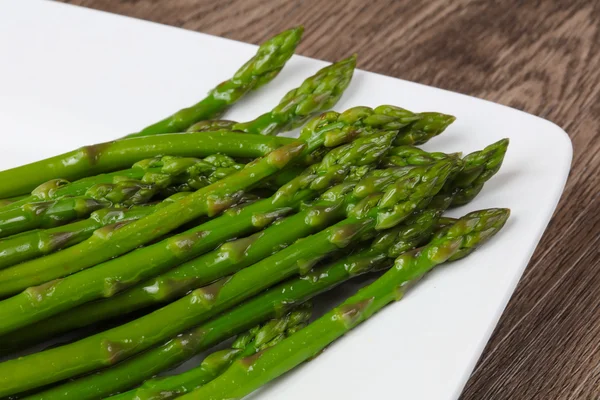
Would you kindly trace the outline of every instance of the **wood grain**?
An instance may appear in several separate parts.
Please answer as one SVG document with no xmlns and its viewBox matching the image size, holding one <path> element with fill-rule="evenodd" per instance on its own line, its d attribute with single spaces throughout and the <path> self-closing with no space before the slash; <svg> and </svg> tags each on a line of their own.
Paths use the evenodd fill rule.
<svg viewBox="0 0 600 400">
<path fill-rule="evenodd" d="M 407 1 L 389 0 L 349 1 L 314 0 L 296 1 L 271 0 L 171 1 L 129 0 L 72 0 L 67 2 L 257 44 L 277 32 L 297 24 L 305 24 L 306 32 L 298 53 L 332 61 L 354 52 L 360 53 L 359 68 L 476 96 L 517 108 L 553 121 L 569 132 L 574 146 L 573 169 L 557 211 L 462 396 L 462 400 L 489 399 L 600 399 L 600 201 L 599 197 L 600 171 L 600 2 L 592 0 L 576 1 Z"/>
</svg>

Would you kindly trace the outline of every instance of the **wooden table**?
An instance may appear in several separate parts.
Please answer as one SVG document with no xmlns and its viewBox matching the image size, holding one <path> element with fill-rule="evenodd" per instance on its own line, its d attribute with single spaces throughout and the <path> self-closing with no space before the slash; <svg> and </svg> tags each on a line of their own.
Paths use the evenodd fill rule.
<svg viewBox="0 0 600 400">
<path fill-rule="evenodd" d="M 67 0 L 67 2 L 257 44 L 277 32 L 298 24 L 304 24 L 306 31 L 298 53 L 332 62 L 354 52 L 360 53 L 359 68 L 479 97 L 520 109 L 555 122 L 568 132 L 574 144 L 573 170 L 556 213 L 462 396 L 462 400 L 600 399 L 600 205 L 599 197 L 600 169 L 600 2 L 592 0 L 488 1 L 419 1 L 375 0 L 364 1 L 322 0 L 287 1 L 279 0 L 180 0 L 162 1 L 140 0 Z"/>
</svg>

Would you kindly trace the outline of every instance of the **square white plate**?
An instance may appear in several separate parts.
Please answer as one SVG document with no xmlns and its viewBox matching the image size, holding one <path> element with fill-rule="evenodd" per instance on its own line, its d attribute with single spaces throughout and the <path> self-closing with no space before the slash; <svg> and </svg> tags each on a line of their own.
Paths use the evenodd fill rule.
<svg viewBox="0 0 600 400">
<path fill-rule="evenodd" d="M 459 117 L 448 131 L 425 147 L 430 150 L 471 152 L 506 136 L 512 140 L 503 168 L 472 204 L 452 211 L 454 216 L 485 207 L 511 207 L 513 215 L 504 230 L 489 244 L 469 258 L 433 272 L 401 302 L 394 304 L 329 348 L 321 356 L 267 387 L 252 398 L 269 399 L 411 399 L 444 400 L 457 398 L 482 351 L 553 213 L 569 172 L 572 151 L 570 139 L 559 127 L 535 116 L 475 98 L 359 70 L 350 87 L 335 109 L 340 110 L 359 105 L 395 104 L 417 111 L 437 110 Z M 256 46 L 137 20 L 55 3 L 26 0 L 0 0 L 0 138 L 0 169 L 12 167 L 88 144 L 112 139 L 137 130 L 202 97 L 215 84 L 227 78 L 255 52 Z M 295 55 L 275 81 L 238 104 L 225 118 L 245 121 L 271 108 L 288 91 L 327 63 Z"/>
</svg>

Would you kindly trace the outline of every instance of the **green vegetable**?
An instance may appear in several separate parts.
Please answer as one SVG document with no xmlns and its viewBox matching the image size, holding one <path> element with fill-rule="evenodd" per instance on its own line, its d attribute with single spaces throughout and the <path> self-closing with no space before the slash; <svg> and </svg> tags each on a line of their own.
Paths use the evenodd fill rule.
<svg viewBox="0 0 600 400">
<path fill-rule="evenodd" d="M 106 366 L 112 365 L 169 337 L 217 315 L 280 281 L 298 273 L 307 272 L 322 258 L 352 243 L 374 235 L 376 230 L 389 228 L 403 221 L 418 207 L 424 207 L 443 185 L 451 169 L 451 163 L 445 161 L 433 166 L 412 168 L 400 179 L 391 183 L 384 193 L 369 193 L 376 181 L 390 178 L 379 173 L 372 175 L 367 183 L 355 186 L 354 193 L 364 198 L 350 212 L 350 217 L 316 234 L 310 236 L 245 269 L 205 287 L 193 291 L 185 297 L 134 321 L 64 346 L 4 362 L 0 366 L 0 395 L 7 395 L 38 387 Z"/>
<path fill-rule="evenodd" d="M 368 107 L 355 107 L 347 110 L 342 113 L 331 111 L 311 120 L 302 130 L 300 138 L 304 139 L 314 131 L 326 131 L 322 142 L 328 147 L 335 146 L 362 135 L 381 130 L 398 130 L 398 135 L 395 141 L 394 146 L 422 144 L 443 132 L 447 126 L 454 121 L 455 117 L 439 113 L 414 113 L 399 107 L 388 105 L 383 105 L 373 109 Z"/>
<path fill-rule="evenodd" d="M 154 163 L 161 164 L 162 168 L 145 168 L 147 172 L 139 179 L 132 179 L 121 177 L 114 177 L 112 183 L 103 183 L 92 186 L 81 196 L 60 198 L 56 200 L 29 203 L 0 213 L 0 238 L 38 228 L 49 228 L 63 225 L 77 219 L 85 218 L 94 211 L 103 208 L 115 206 L 119 207 L 144 204 L 148 202 L 158 194 L 167 190 L 173 192 L 197 190 L 214 182 L 244 167 L 227 156 L 215 155 L 202 160 L 193 158 L 175 157 L 163 157 L 156 161 L 150 159 L 150 165 Z"/>
<path fill-rule="evenodd" d="M 452 180 L 449 190 L 453 192 L 454 197 L 452 203 L 453 206 L 459 206 L 469 203 L 482 189 L 485 183 L 498 172 L 503 162 L 509 143 L 509 139 L 503 139 L 486 147 L 482 150 L 471 153 L 463 158 L 464 169 Z"/>
<path fill-rule="evenodd" d="M 0 199 L 0 210 L 1 208 L 14 203 L 21 200 L 26 196 L 20 195 L 22 196 L 17 196 L 9 198 Z"/>
<path fill-rule="evenodd" d="M 465 256 L 485 242 L 502 228 L 509 214 L 507 209 L 490 209 L 468 214 L 453 225 L 443 230 L 425 247 L 405 253 L 396 259 L 394 267 L 370 285 L 362 289 L 339 306 L 333 309 L 317 320 L 274 346 L 251 356 L 236 361 L 230 368 L 217 378 L 189 394 L 182 396 L 182 400 L 202 399 L 207 400 L 240 399 L 272 380 L 318 354 L 324 348 L 362 322 L 369 318 L 389 303 L 400 300 L 410 283 L 416 281 L 434 267 L 446 261 L 451 261 Z"/>
<path fill-rule="evenodd" d="M 130 209 L 106 208 L 93 212 L 89 218 L 60 227 L 43 230 L 37 230 L 10 237 L 0 241 L 0 270 L 4 268 L 60 250 L 78 243 L 90 237 L 95 230 L 104 226 L 138 219 L 153 212 L 155 206 L 144 206 Z"/>
<path fill-rule="evenodd" d="M 63 290 L 75 290 L 79 303 L 86 302 L 84 286 L 71 287 L 70 284 L 75 277 L 65 280 L 52 280 L 81 270 L 125 253 L 162 236 L 182 225 L 204 215 L 214 216 L 237 202 L 243 190 L 260 182 L 283 168 L 291 161 L 300 155 L 305 147 L 300 141 L 271 152 L 271 154 L 248 165 L 243 169 L 223 179 L 169 205 L 141 219 L 119 227 L 105 227 L 95 231 L 89 239 L 65 250 L 0 271 L 0 296 L 13 294 L 28 287 L 24 292 L 0 303 L 0 318 L 3 322 L 0 328 L 0 333 L 5 333 L 40 319 L 50 310 L 55 313 L 62 309 L 72 307 L 73 298 L 57 296 Z M 185 257 L 191 248 L 197 244 L 206 245 L 210 232 L 200 231 L 190 236 L 167 240 L 169 252 L 177 257 Z M 101 293 L 108 296 L 131 284 L 121 271 L 111 276 L 115 276 L 114 280 L 102 279 L 103 285 Z M 93 284 L 94 289 L 90 291 L 98 296 L 95 285 L 98 280 L 84 280 L 81 285 Z M 96 269 L 84 276 L 104 273 L 106 269 Z M 147 271 L 151 269 L 151 260 L 142 260 L 139 265 L 147 264 Z M 36 284 L 42 284 L 41 286 L 31 287 Z"/>
<path fill-rule="evenodd" d="M 155 400 L 173 398 L 188 393 L 212 380 L 222 373 L 233 362 L 237 359 L 255 354 L 278 343 L 286 337 L 303 328 L 307 323 L 311 314 L 311 306 L 306 303 L 291 311 L 283 317 L 274 319 L 252 329 L 236 338 L 234 342 L 230 348 L 214 352 L 206 357 L 199 366 L 181 374 L 162 378 L 157 378 L 146 381 L 142 386 L 134 390 L 112 397 L 111 400 Z M 81 391 L 77 394 L 81 397 Z"/>
<path fill-rule="evenodd" d="M 458 154 L 447 154 L 439 152 L 430 153 L 416 147 L 407 145 L 392 148 L 381 163 L 383 167 L 413 165 L 428 165 L 446 159 L 451 158 L 457 161 L 456 167 L 449 178 L 442 192 L 453 197 L 448 205 L 457 206 L 466 204 L 479 194 L 485 183 L 499 171 L 505 156 L 509 143 L 509 139 L 503 139 L 480 150 L 469 154 L 461 160 L 457 160 Z"/>
<path fill-rule="evenodd" d="M 434 163 L 438 161 L 446 159 L 449 157 L 456 157 L 460 155 L 456 154 L 448 154 L 440 152 L 428 152 L 412 145 L 403 145 L 399 146 L 396 146 L 391 149 L 383 160 L 381 164 L 382 167 L 404 166 L 411 165 L 425 165 Z"/>
<path fill-rule="evenodd" d="M 326 155 L 321 163 L 310 167 L 302 174 L 281 188 L 272 198 L 252 204 L 233 214 L 227 214 L 183 233 L 61 280 L 48 287 L 32 288 L 22 294 L 0 303 L 0 315 L 12 315 L 4 322 L 12 321 L 20 314 L 20 320 L 27 324 L 80 304 L 102 297 L 109 297 L 143 279 L 151 277 L 181 262 L 199 255 L 214 248 L 226 240 L 258 230 L 274 219 L 287 213 L 299 205 L 302 200 L 313 198 L 333 184 L 368 169 L 370 165 L 375 165 L 386 152 L 395 136 L 393 132 L 366 137 L 335 149 Z M 16 333 L 17 341 L 21 342 L 32 335 L 46 334 L 56 331 L 57 327 L 68 325 L 71 330 L 74 323 L 79 324 L 112 316 L 140 306 L 138 302 L 158 301 L 163 294 L 161 289 L 168 288 L 176 294 L 180 292 L 176 286 L 183 289 L 198 282 L 209 283 L 205 279 L 211 279 L 210 270 L 196 280 L 180 278 L 187 275 L 185 268 L 178 276 L 179 267 L 172 275 L 167 275 L 167 281 L 176 278 L 177 285 L 166 283 L 148 292 L 145 284 L 130 300 L 125 293 L 115 302 L 108 300 L 83 306 L 83 311 L 62 318 L 41 329 L 30 330 L 24 335 Z M 319 221 L 318 214 L 314 219 L 314 228 L 309 220 L 300 222 L 306 228 L 297 230 L 276 228 L 275 238 L 292 241 L 315 230 L 329 220 L 336 210 L 332 210 Z M 53 294 L 31 305 L 29 292 L 46 290 Z M 22 265 L 14 268 L 16 278 L 22 279 Z M 262 248 L 268 255 L 275 244 L 266 243 L 268 250 Z M 11 340 L 2 338 L 2 347 L 9 346 Z M 235 257 L 231 253 L 232 259 L 222 261 L 221 266 L 225 265 Z M 233 249 L 233 243 L 227 247 Z M 108 286 L 108 282 L 115 284 Z"/>
<path fill-rule="evenodd" d="M 0 198 L 23 194 L 41 184 L 57 177 L 70 180 L 126 168 L 140 160 L 164 154 L 175 156 L 204 157 L 217 153 L 221 153 L 233 157 L 257 158 L 264 155 L 278 147 L 292 143 L 294 139 L 279 137 L 268 138 L 260 135 L 250 135 L 237 132 L 219 131 L 164 135 L 126 139 L 89 146 L 44 160 L 0 172 L 0 181 L 4 182 L 0 190 Z M 383 130 L 400 130 L 395 145 L 412 144 L 421 144 L 442 132 L 456 118 L 448 115 L 437 113 L 414 113 L 394 106 L 381 106 L 374 109 L 363 107 L 355 107 L 343 113 L 329 112 L 313 119 L 303 128 L 300 138 L 307 141 L 307 154 L 322 146 L 333 147 L 348 142 L 356 136 Z"/>
<path fill-rule="evenodd" d="M 207 348 L 268 319 L 285 313 L 287 309 L 356 276 L 376 270 L 388 268 L 395 257 L 403 252 L 414 248 L 430 238 L 440 215 L 434 211 L 423 212 L 419 217 L 411 217 L 400 227 L 380 233 L 369 247 L 354 254 L 315 269 L 305 276 L 293 278 L 266 291 L 184 334 L 178 335 L 161 346 L 145 351 L 114 366 L 43 392 L 39 395 L 45 400 L 67 396 L 77 397 L 79 400 L 100 398 L 127 389 L 160 372 L 175 366 Z M 204 383 L 192 380 L 201 369 L 172 378 L 168 383 L 180 382 L 183 386 L 187 381 L 195 385 Z M 116 399 L 129 398 L 131 393 L 127 393 Z"/>
<path fill-rule="evenodd" d="M 270 135 L 275 135 L 283 131 L 288 131 L 303 125 L 309 118 L 334 106 L 350 83 L 356 64 L 356 56 L 352 56 L 322 69 L 304 81 L 301 86 L 288 92 L 273 110 L 258 117 L 254 120 L 248 122 L 235 124 L 231 129 L 251 133 Z"/>
<path fill-rule="evenodd" d="M 30 203 L 18 208 L 0 213 L 0 238 L 39 228 L 49 228 L 59 226 L 74 220 L 87 217 L 94 211 L 111 206 L 111 203 L 105 200 L 98 200 L 88 197 L 80 198 L 67 198 L 45 202 Z"/>
<path fill-rule="evenodd" d="M 89 195 L 97 199 L 93 193 L 87 193 L 94 188 L 106 194 L 111 187 L 124 181 L 140 181 L 139 184 L 158 183 L 163 187 L 170 184 L 179 185 L 185 184 L 196 189 L 213 182 L 228 173 L 243 167 L 230 157 L 220 154 L 215 154 L 202 159 L 168 156 L 158 157 L 142 160 L 136 163 L 129 169 L 85 178 L 71 183 L 63 179 L 53 179 L 38 186 L 29 196 L 25 196 L 18 201 L 4 207 L 0 208 L 0 213 L 18 208 L 29 203 L 59 199 L 66 197 L 73 197 Z"/>
<path fill-rule="evenodd" d="M 295 143 L 296 139 L 280 137 L 267 137 L 233 132 L 222 131 L 218 132 L 208 132 L 159 135 L 125 139 L 88 146 L 50 158 L 0 172 L 0 197 L 4 197 L 25 194 L 44 182 L 58 178 L 72 180 L 126 168 L 141 160 L 167 154 L 172 156 L 195 157 L 206 157 L 219 153 L 234 157 L 243 157 L 252 158 L 261 157 L 282 146 Z"/>
<path fill-rule="evenodd" d="M 395 143 L 396 146 L 405 145 L 418 145 L 423 144 L 432 138 L 442 133 L 450 124 L 454 122 L 456 118 L 454 116 L 433 112 L 424 112 L 417 114 L 420 118 L 419 120 L 409 127 L 401 129 Z"/>
<path fill-rule="evenodd" d="M 232 79 L 223 82 L 209 92 L 208 96 L 195 105 L 181 110 L 171 116 L 145 128 L 141 131 L 127 136 L 131 137 L 169 133 L 182 132 L 198 121 L 213 119 L 219 116 L 248 92 L 258 88 L 275 78 L 293 54 L 301 38 L 303 31 L 302 26 L 282 32 L 260 46 L 255 56 L 243 65 L 235 74 Z"/>
<path fill-rule="evenodd" d="M 39 257 L 76 244 L 90 237 L 95 230 L 107 225 L 126 222 L 139 219 L 152 213 L 155 209 L 165 206 L 178 199 L 186 196 L 190 193 L 181 192 L 171 196 L 158 204 L 135 207 L 129 209 L 117 208 L 106 208 L 93 212 L 88 219 L 79 221 L 60 227 L 44 230 L 37 230 L 13 236 L 0 241 L 0 270 L 31 259 Z"/>
</svg>

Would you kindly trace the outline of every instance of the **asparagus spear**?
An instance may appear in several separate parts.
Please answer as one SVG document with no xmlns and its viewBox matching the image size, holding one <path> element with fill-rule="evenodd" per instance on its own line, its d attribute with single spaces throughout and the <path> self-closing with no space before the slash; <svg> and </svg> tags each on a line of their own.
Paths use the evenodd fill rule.
<svg viewBox="0 0 600 400">
<path fill-rule="evenodd" d="M 198 122 L 194 124 L 187 129 L 187 132 L 205 132 L 225 130 L 228 131 L 232 131 L 237 122 L 229 120 L 218 119 L 214 120 L 206 120 Z"/>
<path fill-rule="evenodd" d="M 223 177 L 224 173 L 229 173 L 242 168 L 243 165 L 238 163 L 230 157 L 220 154 L 214 154 L 203 159 L 169 156 L 155 157 L 137 162 L 129 169 L 85 178 L 71 183 L 63 179 L 53 179 L 40 185 L 32 191 L 31 195 L 24 197 L 18 201 L 4 207 L 0 208 L 0 213 L 18 208 L 32 202 L 46 201 L 68 197 L 83 196 L 87 194 L 97 199 L 97 191 L 101 189 L 103 196 L 113 185 L 128 181 L 138 181 L 139 185 L 150 183 L 154 184 L 158 183 L 162 186 L 170 184 L 180 185 L 185 183 L 196 189 Z M 87 193 L 95 187 L 96 193 Z M 117 199 L 117 202 L 122 202 L 122 199 Z"/>
<path fill-rule="evenodd" d="M 78 243 L 90 237 L 95 230 L 108 225 L 139 219 L 152 213 L 158 207 L 162 207 L 188 193 L 180 193 L 170 197 L 157 205 L 136 207 L 130 209 L 116 208 L 107 208 L 98 210 L 92 213 L 89 218 L 60 227 L 44 230 L 37 230 L 10 237 L 0 241 L 0 270 L 13 265 L 51 253 Z"/>
<path fill-rule="evenodd" d="M 237 337 L 230 348 L 214 352 L 206 357 L 199 366 L 182 374 L 167 377 L 148 380 L 139 388 L 111 397 L 112 400 L 155 400 L 172 398 L 181 396 L 212 380 L 222 373 L 236 359 L 253 355 L 280 342 L 284 338 L 303 328 L 307 324 L 311 314 L 311 306 L 307 302 L 280 318 L 276 318 L 256 327 Z M 80 390 L 77 395 L 82 396 Z"/>
<path fill-rule="evenodd" d="M 323 143 L 328 147 L 335 146 L 345 142 L 356 136 L 368 134 L 374 130 L 398 130 L 398 135 L 394 144 L 396 146 L 413 144 L 412 145 L 422 144 L 440 134 L 454 121 L 455 117 L 440 113 L 414 113 L 405 109 L 389 105 L 382 105 L 373 109 L 368 107 L 355 107 L 340 113 L 332 111 L 325 113 L 309 122 L 301 131 L 300 138 L 305 140 L 313 131 L 323 131 L 327 133 L 323 137 Z"/>
<path fill-rule="evenodd" d="M 165 270 L 178 262 L 184 261 L 212 249 L 224 241 L 241 234 L 254 231 L 264 226 L 259 217 L 268 221 L 289 211 L 289 207 L 299 205 L 300 201 L 317 195 L 334 183 L 343 179 L 355 169 L 376 164 L 389 148 L 396 132 L 370 136 L 333 150 L 317 165 L 309 167 L 307 171 L 281 188 L 272 198 L 249 206 L 238 214 L 215 219 L 184 233 L 110 261 L 62 280 L 29 289 L 21 294 L 0 303 L 0 317 L 7 316 L 0 331 L 4 333 L 26 325 L 80 304 L 102 297 L 109 297 L 131 285 Z M 40 277 L 39 266 L 47 265 L 49 257 L 56 257 L 56 274 L 64 272 L 64 255 L 57 253 L 30 263 L 26 272 L 22 264 L 0 272 L 0 291 L 10 285 L 11 281 L 1 282 L 3 276 L 13 276 L 16 282 L 27 281 Z M 90 265 L 87 258 L 80 258 L 71 262 L 70 266 Z M 43 273 L 46 280 L 51 271 L 44 267 Z M 42 298 L 32 305 L 31 296 Z M 35 271 L 28 275 L 24 276 L 27 271 Z M 64 251 L 75 249 L 76 245 Z M 124 243 L 118 243 L 122 249 Z M 309 224 L 308 233 L 312 229 Z"/>
<path fill-rule="evenodd" d="M 22 196 L 17 196 L 13 197 L 0 199 L 0 210 L 1 208 L 14 203 L 23 199 L 26 196 L 20 195 Z"/>
<path fill-rule="evenodd" d="M 352 56 L 346 59 L 333 64 L 322 69 L 304 81 L 301 86 L 288 92 L 273 110 L 258 117 L 252 121 L 235 124 L 231 130 L 267 135 L 275 135 L 283 131 L 291 130 L 304 124 L 311 116 L 329 109 L 335 105 L 351 81 L 356 64 L 356 56 Z"/>
<path fill-rule="evenodd" d="M 418 207 L 422 207 L 441 189 L 451 169 L 451 162 L 442 162 L 435 166 L 413 168 L 402 178 L 391 185 L 383 194 L 369 194 L 350 211 L 350 217 L 316 234 L 310 236 L 245 269 L 205 287 L 193 291 L 185 297 L 134 321 L 64 346 L 12 360 L 0 364 L 0 395 L 8 395 L 61 380 L 118 362 L 149 347 L 156 343 L 217 315 L 265 289 L 297 273 L 308 272 L 314 264 L 324 257 L 354 242 L 370 237 L 379 229 L 386 229 L 403 221 Z M 368 192 L 370 184 L 381 178 L 376 175 L 374 180 L 364 185 L 357 186 L 354 190 L 357 194 Z M 14 311 L 8 317 L 15 321 Z M 31 364 L 43 367 L 31 368 Z"/>
<path fill-rule="evenodd" d="M 248 206 L 237 212 L 227 212 L 222 216 L 186 232 L 168 241 L 145 247 L 105 264 L 114 266 L 113 270 L 121 274 L 129 266 L 148 265 L 144 260 L 152 259 L 152 275 L 160 269 L 164 270 L 176 263 L 199 255 L 231 237 L 242 237 L 266 226 L 268 222 L 297 209 L 301 202 L 313 199 L 332 185 L 345 179 L 357 179 L 374 166 L 386 152 L 395 136 L 395 132 L 384 132 L 367 137 L 361 138 L 330 151 L 319 164 L 313 165 L 297 177 L 279 189 L 272 197 Z M 166 300 L 175 296 L 187 287 L 193 287 L 194 283 L 192 279 L 181 281 L 182 276 L 192 276 L 197 273 L 193 262 L 189 268 L 184 265 L 154 280 L 141 283 L 122 294 L 102 300 L 85 304 L 51 319 L 43 320 L 9 334 L 0 337 L 0 352 L 6 353 L 25 345 L 39 342 L 43 339 L 139 308 L 144 305 Z M 185 258 L 172 253 L 169 243 L 178 238 L 192 237 L 199 232 L 211 232 L 215 239 L 208 241 L 207 246 L 197 245 L 189 249 Z M 275 238 L 282 240 L 288 236 L 290 241 L 304 234 L 294 227 L 289 229 L 276 229 Z M 312 217 L 309 221 L 300 221 L 298 226 L 306 226 L 306 234 L 317 229 L 309 224 L 311 220 L 319 221 Z M 231 255 L 215 265 L 226 265 L 237 260 Z M 71 286 L 79 294 L 80 288 L 77 283 Z M 228 245 L 219 257 L 228 254 L 226 249 L 234 245 Z M 328 214 L 339 213 L 339 209 L 333 208 Z M 177 279 L 178 285 L 170 285 L 171 279 Z M 325 217 L 321 225 L 333 218 Z M 155 290 L 146 290 L 157 285 Z"/>
<path fill-rule="evenodd" d="M 188 191 L 197 190 L 241 169 L 243 165 L 237 163 L 229 157 L 221 155 L 214 155 L 203 160 L 192 158 L 167 156 L 160 159 L 161 168 L 146 168 L 146 172 L 141 179 L 133 179 L 115 176 L 112 183 L 100 183 L 89 188 L 82 196 L 63 198 L 55 200 L 29 203 L 0 213 L 0 238 L 39 228 L 49 228 L 63 225 L 76 219 L 84 218 L 94 211 L 103 208 L 116 206 L 117 207 L 145 204 L 158 194 L 170 192 Z"/>
<path fill-rule="evenodd" d="M 452 180 L 449 190 L 453 191 L 454 197 L 452 203 L 453 206 L 459 206 L 469 203 L 482 189 L 485 183 L 498 172 L 503 162 L 509 143 L 509 139 L 503 139 L 486 147 L 482 150 L 471 153 L 464 157 L 463 161 L 464 167 L 454 180 Z"/>
<path fill-rule="evenodd" d="M 432 138 L 442 133 L 450 124 L 454 122 L 456 118 L 454 116 L 433 112 L 423 112 L 418 114 L 420 118 L 414 125 L 401 129 L 395 143 L 396 146 L 405 145 L 418 145 L 423 144 Z"/>
<path fill-rule="evenodd" d="M 0 238 L 39 228 L 49 228 L 59 226 L 74 220 L 87 217 L 94 211 L 111 206 L 111 202 L 104 200 L 97 200 L 90 197 L 82 197 L 80 198 L 66 198 L 54 201 L 44 202 L 30 203 L 16 209 L 0 213 Z"/>
<path fill-rule="evenodd" d="M 170 340 L 164 344 L 130 358 L 114 366 L 40 393 L 38 398 L 48 400 L 67 395 L 81 399 L 94 399 L 105 396 L 127 389 L 160 372 L 176 365 L 219 342 L 266 320 L 280 315 L 291 306 L 301 303 L 354 277 L 376 270 L 388 268 L 391 264 L 393 259 L 405 251 L 415 248 L 429 239 L 438 221 L 439 212 L 430 211 L 409 218 L 403 226 L 379 234 L 370 246 L 354 254 L 315 269 L 304 276 L 291 279 L 262 293 L 212 320 Z M 173 379 L 183 383 L 196 375 L 192 372 Z M 190 379 L 190 385 L 198 384 Z M 128 399 L 129 393 L 124 395 Z"/>
<path fill-rule="evenodd" d="M 396 146 L 391 149 L 383 160 L 381 164 L 382 167 L 404 166 L 409 165 L 425 165 L 434 163 L 438 161 L 446 159 L 449 157 L 459 156 L 459 154 L 448 154 L 440 152 L 428 152 L 412 145 L 402 145 L 400 146 Z"/>
<path fill-rule="evenodd" d="M 356 129 L 341 130 L 344 124 L 352 124 L 355 120 L 347 116 L 355 114 L 351 112 L 340 115 L 344 118 L 339 118 L 333 121 L 333 125 L 329 125 L 319 118 L 320 123 L 305 127 L 302 133 L 303 137 L 307 142 L 307 152 L 318 148 L 327 140 L 323 139 L 334 129 L 337 129 L 336 136 L 338 142 L 342 142 L 350 140 L 355 136 Z M 45 263 L 49 262 L 47 258 L 37 262 L 20 266 L 18 270 L 0 272 L 0 276 L 4 275 L 7 285 L 10 284 L 8 277 L 11 275 L 19 277 L 28 275 L 22 271 L 23 268 L 28 269 L 36 275 L 39 268 L 46 269 Z M 382 124 L 373 125 L 369 128 L 368 133 L 372 133 L 375 128 L 381 128 L 391 126 L 398 127 L 398 122 L 386 125 Z M 76 271 L 80 264 L 76 263 L 69 265 L 71 270 Z M 17 283 L 16 288 L 25 288 L 26 286 Z M 342 140 L 345 132 L 347 138 Z M 17 289 L 10 289 L 10 285 L 8 290 L 19 290 Z M 0 293 L 2 292 L 1 284 L 0 286 Z M 47 281 L 52 278 L 46 277 Z M 385 107 L 381 107 L 378 109 L 385 109 Z M 392 114 L 387 111 L 386 114 Z M 405 125 L 409 122 L 403 124 Z"/>
<path fill-rule="evenodd" d="M 455 170 L 451 174 L 442 192 L 453 197 L 448 205 L 458 206 L 466 204 L 478 195 L 484 184 L 498 172 L 504 159 L 509 143 L 509 139 L 502 139 L 480 150 L 469 154 L 457 163 Z M 457 154 L 447 154 L 439 152 L 430 153 L 413 146 L 398 146 L 391 149 L 380 165 L 385 166 L 426 165 L 451 157 L 458 161 Z"/>
<path fill-rule="evenodd" d="M 101 174 L 71 182 L 64 179 L 52 179 L 39 185 L 32 191 L 30 195 L 24 195 L 17 201 L 7 204 L 0 208 L 0 213 L 21 207 L 29 203 L 59 199 L 65 197 L 83 196 L 88 189 L 97 184 L 109 184 L 114 182 L 119 179 L 141 179 L 146 172 L 139 168 L 130 168 L 130 169 L 118 171 L 111 173 Z M 154 168 L 153 171 L 160 172 Z"/>
<path fill-rule="evenodd" d="M 0 171 L 0 181 L 4 182 L 0 192 L 0 197 L 4 197 L 23 194 L 36 186 L 60 176 L 64 179 L 77 179 L 86 176 L 125 168 L 142 159 L 163 154 L 200 157 L 218 153 L 222 153 L 235 157 L 259 157 L 282 145 L 291 143 L 292 139 L 286 138 L 268 138 L 225 131 L 219 132 L 203 132 L 153 137 L 136 138 L 104 143 L 86 147 L 61 155 L 4 171 Z M 323 145 L 333 147 L 347 142 L 358 135 L 378 130 L 401 129 L 396 144 L 421 144 L 442 132 L 455 118 L 451 116 L 438 113 L 424 113 L 416 114 L 400 108 L 391 106 L 381 106 L 374 109 L 363 107 L 355 107 L 343 113 L 331 112 L 325 113 L 309 122 L 301 132 L 301 139 L 306 140 L 308 150 L 312 151 Z"/>
<path fill-rule="evenodd" d="M 18 327 L 27 320 L 25 310 L 15 313 L 11 311 L 12 307 L 26 299 L 30 312 L 43 309 L 49 302 L 54 296 L 46 296 L 58 290 L 62 283 L 52 280 L 80 270 L 125 253 L 166 234 L 176 228 L 201 216 L 214 216 L 236 202 L 245 189 L 254 185 L 282 169 L 292 160 L 300 155 L 305 147 L 300 141 L 275 150 L 265 157 L 254 162 L 237 172 L 141 219 L 119 227 L 105 227 L 98 230 L 87 240 L 69 248 L 42 258 L 0 271 L 0 296 L 10 295 L 37 284 L 44 284 L 39 287 L 33 287 L 18 296 L 0 302 L 0 315 L 10 314 L 11 318 L 0 326 L 0 332 L 4 333 Z M 170 242 L 171 253 L 186 254 L 186 249 L 198 242 L 205 242 L 209 232 L 202 232 L 190 237 L 176 239 Z M 107 281 L 105 290 L 108 295 L 122 285 L 127 285 L 126 281 L 118 279 L 112 283 Z"/>
<path fill-rule="evenodd" d="M 406 253 L 396 259 L 394 267 L 373 283 L 358 292 L 314 322 L 272 347 L 256 354 L 236 361 L 230 368 L 217 378 L 189 394 L 182 396 L 182 400 L 202 399 L 207 400 L 240 399 L 272 380 L 317 354 L 332 342 L 340 337 L 390 303 L 401 299 L 409 284 L 417 280 L 434 267 L 444 262 L 464 257 L 489 239 L 501 229 L 509 215 L 507 209 L 491 209 L 468 214 L 436 236 L 430 243 L 423 248 Z"/>
<path fill-rule="evenodd" d="M 303 27 L 297 27 L 278 34 L 260 46 L 255 56 L 243 65 L 235 74 L 232 79 L 223 82 L 209 92 L 207 97 L 191 107 L 183 109 L 173 115 L 145 128 L 141 131 L 127 136 L 132 137 L 168 133 L 182 132 L 198 121 L 216 118 L 247 93 L 260 87 L 275 78 L 292 55 L 300 41 L 303 31 Z"/>
<path fill-rule="evenodd" d="M 269 137 L 224 131 L 180 134 L 169 134 L 125 139 L 88 146 L 50 158 L 0 172 L 0 180 L 3 184 L 0 188 L 0 197 L 5 197 L 24 194 L 41 184 L 57 177 L 69 180 L 79 179 L 84 177 L 126 168 L 143 159 L 166 154 L 173 156 L 204 157 L 219 153 L 234 157 L 247 157 L 252 158 L 261 157 L 282 146 L 297 142 L 296 139 L 280 137 Z"/>
<path fill-rule="evenodd" d="M 111 297 L 82 305 L 51 320 L 46 320 L 20 330 L 0 339 L 3 349 L 35 340 L 40 341 L 42 336 L 50 335 L 74 329 L 150 306 L 166 302 L 182 296 L 190 290 L 207 284 L 257 262 L 284 247 L 303 237 L 317 232 L 346 217 L 346 212 L 365 197 L 366 193 L 359 197 L 349 193 L 356 184 L 356 180 L 350 179 L 346 182 L 327 191 L 322 198 L 310 207 L 252 236 L 223 244 L 220 248 L 174 268 Z M 357 140 L 352 146 L 341 146 L 338 153 L 357 159 L 376 161 L 384 152 L 394 138 L 395 132 L 379 135 L 379 144 L 374 143 L 374 138 L 370 138 L 371 148 L 359 144 L 367 138 Z M 95 267 L 93 272 L 78 274 L 70 279 L 70 296 L 74 297 L 76 291 L 78 299 L 88 299 L 91 284 L 89 275 L 99 276 L 98 293 L 102 293 L 104 279 L 111 279 L 112 274 L 100 273 Z M 408 168 L 390 170 L 387 181 L 381 177 L 372 185 L 372 180 L 366 178 L 364 182 L 373 186 L 373 190 L 378 190 L 398 178 L 410 172 Z M 127 278 L 129 268 L 122 265 L 124 260 L 110 262 L 121 265 L 116 269 L 122 278 Z M 54 298 L 68 295 L 63 291 L 53 292 Z M 340 164 L 336 164 L 334 172 L 338 173 Z M 136 266 L 136 278 L 141 275 Z M 83 284 L 87 285 L 85 291 L 80 288 Z M 322 184 L 315 179 L 315 183 Z"/>
</svg>

